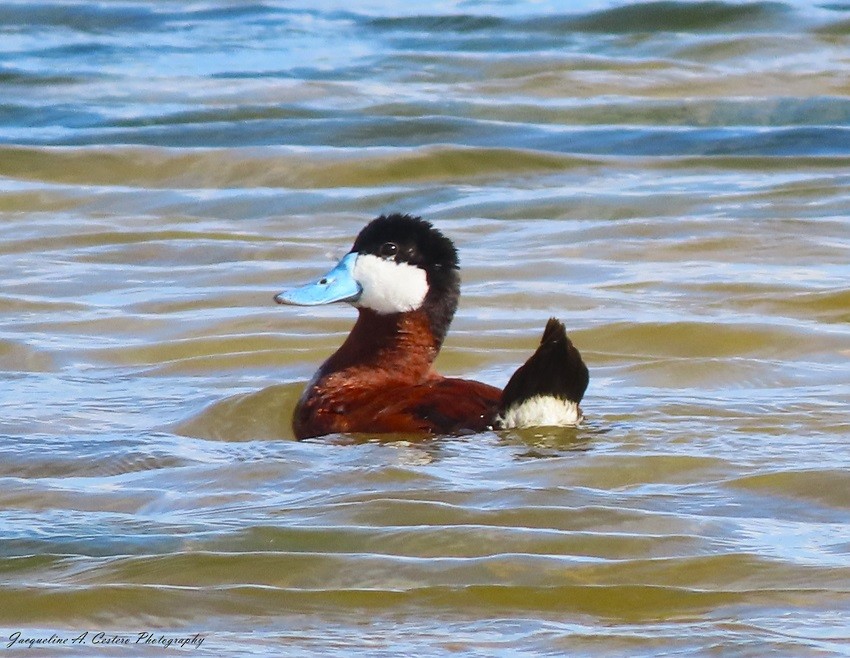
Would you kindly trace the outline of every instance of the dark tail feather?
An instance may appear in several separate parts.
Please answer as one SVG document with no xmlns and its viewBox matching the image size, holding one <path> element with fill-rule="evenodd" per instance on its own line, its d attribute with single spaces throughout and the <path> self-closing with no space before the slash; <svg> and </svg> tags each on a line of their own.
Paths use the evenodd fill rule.
<svg viewBox="0 0 850 658">
<path fill-rule="evenodd" d="M 578 351 L 567 336 L 564 325 L 555 318 L 550 318 L 546 326 L 539 346 L 535 352 L 513 375 L 503 391 L 500 403 L 500 413 L 535 396 L 551 397 L 576 403 L 580 402 L 589 383 L 589 372 Z"/>
</svg>

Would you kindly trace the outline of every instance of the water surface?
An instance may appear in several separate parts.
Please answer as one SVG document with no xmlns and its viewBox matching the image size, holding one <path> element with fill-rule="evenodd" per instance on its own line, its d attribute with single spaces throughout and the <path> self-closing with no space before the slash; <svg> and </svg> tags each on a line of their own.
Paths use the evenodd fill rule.
<svg viewBox="0 0 850 658">
<path fill-rule="evenodd" d="M 426 656 L 847 655 L 850 651 L 850 219 L 850 12 L 846 5 L 781 2 L 386 3 L 22 2 L 0 6 L 0 357 L 0 644 L 9 655 L 34 655 L 10 637 L 84 639 L 36 648 L 47 655 L 411 655 Z M 395 210 L 425 216 L 456 241 L 461 257 L 464 293 L 438 368 L 501 386 L 533 349 L 550 314 L 563 319 L 592 372 L 579 429 L 492 433 L 419 442 L 344 436 L 295 443 L 288 423 L 304 382 L 349 332 L 355 311 L 344 306 L 313 309 L 277 308 L 271 296 L 328 269 L 369 218 Z M 201 646 L 138 642 L 143 631 L 174 640 L 200 635 Z"/>
</svg>

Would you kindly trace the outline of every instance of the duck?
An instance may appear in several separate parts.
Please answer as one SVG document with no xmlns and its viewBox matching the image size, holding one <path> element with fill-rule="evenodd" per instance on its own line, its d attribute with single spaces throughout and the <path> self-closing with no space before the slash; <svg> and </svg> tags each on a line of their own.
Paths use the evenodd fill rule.
<svg viewBox="0 0 850 658">
<path fill-rule="evenodd" d="M 331 270 L 312 282 L 277 294 L 274 299 L 278 304 L 310 307 L 345 302 L 358 310 L 356 322 L 341 346 L 319 367 L 296 403 L 291 426 L 298 440 L 337 434 L 396 434 L 410 436 L 462 435 L 494 430 L 552 426 L 576 426 L 584 419 L 580 404 L 589 382 L 589 372 L 579 352 L 568 337 L 563 322 L 550 317 L 535 352 L 513 374 L 503 389 L 475 380 L 442 376 L 433 367 L 456 311 L 460 294 L 460 275 L 458 253 L 453 242 L 429 222 L 415 215 L 392 213 L 374 218 L 359 232 L 349 252 Z"/>
</svg>

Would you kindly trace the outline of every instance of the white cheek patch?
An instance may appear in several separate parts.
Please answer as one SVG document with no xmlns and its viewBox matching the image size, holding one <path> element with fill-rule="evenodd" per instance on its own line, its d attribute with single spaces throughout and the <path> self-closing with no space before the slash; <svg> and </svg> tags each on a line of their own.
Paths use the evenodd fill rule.
<svg viewBox="0 0 850 658">
<path fill-rule="evenodd" d="M 577 403 L 549 396 L 541 396 L 537 395 L 525 400 L 508 408 L 496 421 L 498 427 L 502 429 L 524 428 L 546 426 L 574 426 L 579 424 L 584 417 Z"/>
<path fill-rule="evenodd" d="M 352 273 L 355 280 L 359 283 L 363 292 L 353 305 L 368 308 L 380 314 L 389 314 L 412 311 L 420 307 L 428 291 L 427 277 L 425 271 L 413 265 L 387 260 L 371 254 L 362 254 L 357 257 Z"/>
</svg>

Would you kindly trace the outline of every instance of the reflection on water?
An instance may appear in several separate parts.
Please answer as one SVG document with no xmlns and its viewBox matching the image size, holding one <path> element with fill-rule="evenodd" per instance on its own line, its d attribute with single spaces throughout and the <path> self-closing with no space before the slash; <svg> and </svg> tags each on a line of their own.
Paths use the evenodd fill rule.
<svg viewBox="0 0 850 658">
<path fill-rule="evenodd" d="M 840 655 L 850 642 L 848 454 L 850 383 L 848 174 L 850 101 L 846 77 L 850 15 L 842 4 L 675 2 L 405 4 L 153 3 L 135 0 L 121 4 L 19 2 L 0 6 L 0 369 L 3 373 L 0 463 L 0 643 L 19 630 L 35 637 L 82 632 L 204 634 L 196 655 L 333 655 L 383 651 L 389 655 L 636 655 L 684 653 Z M 349 332 L 351 308 L 285 309 L 273 305 L 273 293 L 327 269 L 370 217 L 391 210 L 424 215 L 457 241 L 461 256 L 464 296 L 438 364 L 442 371 L 502 385 L 534 347 L 549 315 L 561 317 L 592 370 L 582 427 L 437 438 L 338 436 L 292 442 L 291 410 L 306 380 Z M 127 647 L 89 644 L 91 655 L 126 655 Z M 52 647 L 54 655 L 79 655 L 78 648 Z"/>
</svg>

